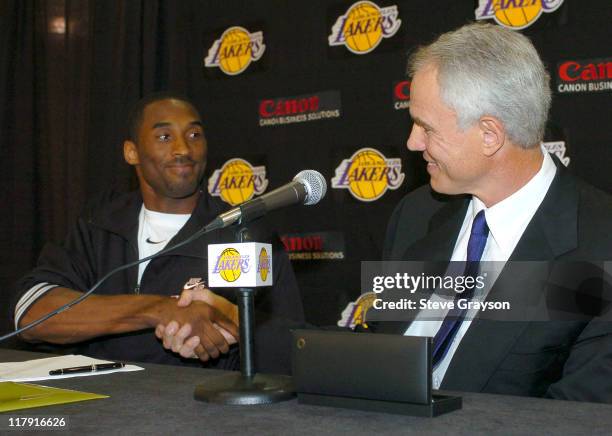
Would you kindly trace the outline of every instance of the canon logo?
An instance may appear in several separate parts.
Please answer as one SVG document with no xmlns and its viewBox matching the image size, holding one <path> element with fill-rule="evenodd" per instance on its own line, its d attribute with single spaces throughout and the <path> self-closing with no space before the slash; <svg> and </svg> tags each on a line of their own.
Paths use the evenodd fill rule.
<svg viewBox="0 0 612 436">
<path fill-rule="evenodd" d="M 274 116 L 292 115 L 299 114 L 306 112 L 314 112 L 318 110 L 320 100 L 319 96 L 315 95 L 309 97 L 288 99 L 274 100 L 270 99 L 261 101 L 259 108 L 259 113 L 262 118 L 266 118 Z"/>
<path fill-rule="evenodd" d="M 408 80 L 401 80 L 403 81 L 394 82 L 393 87 L 393 105 L 394 109 L 399 110 L 408 109 L 410 102 L 410 92 L 411 82 Z"/>
<path fill-rule="evenodd" d="M 576 61 L 567 61 L 560 64 L 558 71 L 559 77 L 562 81 L 569 82 L 584 81 L 586 82 L 599 80 L 612 79 L 612 61 L 603 61 L 597 62 L 583 61 L 583 63 Z"/>
<path fill-rule="evenodd" d="M 394 98 L 397 100 L 409 100 L 410 98 L 410 90 L 411 82 L 409 81 L 399 81 L 394 87 Z"/>
<path fill-rule="evenodd" d="M 317 235 L 318 236 L 305 236 L 307 237 L 293 236 L 289 237 L 285 236 L 281 237 L 281 241 L 284 243 L 285 249 L 289 252 L 302 251 L 322 251 L 324 242 L 322 237 Z"/>
</svg>

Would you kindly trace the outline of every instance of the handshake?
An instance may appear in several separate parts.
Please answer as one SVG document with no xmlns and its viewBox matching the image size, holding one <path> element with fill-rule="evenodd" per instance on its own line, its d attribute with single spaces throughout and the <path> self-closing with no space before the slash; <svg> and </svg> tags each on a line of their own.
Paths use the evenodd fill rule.
<svg viewBox="0 0 612 436">
<path fill-rule="evenodd" d="M 163 347 L 176 353 L 185 358 L 197 358 L 203 361 L 216 358 L 229 351 L 230 345 L 237 343 L 239 338 L 238 327 L 238 309 L 236 305 L 206 288 L 203 283 L 201 281 L 187 283 L 178 298 L 173 298 L 164 313 L 160 313 L 160 322 L 155 329 L 155 335 L 161 340 Z"/>
</svg>

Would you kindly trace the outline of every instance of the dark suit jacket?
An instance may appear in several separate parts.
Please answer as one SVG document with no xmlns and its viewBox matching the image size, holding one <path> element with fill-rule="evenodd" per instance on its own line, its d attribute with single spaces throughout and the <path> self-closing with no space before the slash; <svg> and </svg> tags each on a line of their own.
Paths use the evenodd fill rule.
<svg viewBox="0 0 612 436">
<path fill-rule="evenodd" d="M 557 161 L 557 173 L 545 198 L 525 231 L 511 256 L 510 261 L 549 261 L 547 271 L 565 271 L 567 284 L 552 290 L 554 280 L 516 276 L 509 261 L 489 293 L 487 300 L 509 300 L 520 297 L 547 299 L 552 291 L 559 291 L 576 306 L 586 301 L 583 317 L 572 316 L 568 321 L 497 321 L 484 319 L 480 315 L 475 318 L 457 350 L 446 373 L 441 389 L 551 397 L 571 400 L 612 402 L 612 325 L 605 293 L 609 283 L 599 261 L 612 260 L 612 197 L 575 178 Z M 394 211 L 388 227 L 384 256 L 388 260 L 420 260 L 449 261 L 470 200 L 468 196 L 439 196 L 426 185 L 407 195 Z M 373 331 L 403 333 L 408 326 L 406 322 L 381 322 L 373 327 Z M 567 271 L 566 262 L 589 261 L 592 267 L 575 268 L 578 273 Z"/>
</svg>

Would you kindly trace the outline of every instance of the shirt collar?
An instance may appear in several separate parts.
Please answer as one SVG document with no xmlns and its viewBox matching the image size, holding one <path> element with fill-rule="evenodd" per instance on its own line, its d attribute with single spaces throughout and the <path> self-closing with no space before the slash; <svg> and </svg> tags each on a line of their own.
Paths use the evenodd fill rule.
<svg viewBox="0 0 612 436">
<path fill-rule="evenodd" d="M 554 178 L 556 171 L 556 167 L 548 152 L 543 150 L 544 159 L 541 168 L 530 181 L 517 191 L 508 197 L 488 209 L 481 200 L 473 195 L 471 205 L 472 221 L 477 213 L 484 209 L 487 223 L 492 237 L 507 258 L 510 256 L 522 234 L 542 202 Z"/>
<path fill-rule="evenodd" d="M 191 214 L 178 214 L 166 213 L 154 211 L 147 209 L 143 202 L 142 209 L 142 214 L 144 222 L 147 222 L 149 225 L 163 227 L 176 227 L 181 228 L 187 221 L 190 218 Z"/>
</svg>

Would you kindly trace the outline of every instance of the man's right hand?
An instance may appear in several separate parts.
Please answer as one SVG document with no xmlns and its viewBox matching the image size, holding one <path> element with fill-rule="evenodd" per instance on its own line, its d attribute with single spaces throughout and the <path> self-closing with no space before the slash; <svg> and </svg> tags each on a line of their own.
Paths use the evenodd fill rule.
<svg viewBox="0 0 612 436">
<path fill-rule="evenodd" d="M 173 319 L 182 326 L 188 323 L 191 330 L 186 338 L 197 336 L 202 348 L 198 350 L 203 360 L 208 359 L 228 350 L 230 343 L 238 337 L 237 321 L 233 322 L 231 305 L 217 309 L 216 301 L 194 301 L 184 308 L 177 305 L 177 299 L 159 295 L 92 295 L 81 303 L 53 317 L 22 334 L 23 339 L 30 341 L 44 341 L 57 344 L 68 344 L 81 342 L 103 336 L 146 330 L 160 325 L 167 326 Z M 67 288 L 57 287 L 49 291 L 33 303 L 22 317 L 19 323 L 20 327 L 42 317 L 52 311 L 82 296 L 82 292 Z M 227 331 L 232 338 L 225 339 L 216 326 Z"/>
<path fill-rule="evenodd" d="M 155 335 L 161 339 L 164 347 L 178 353 L 184 357 L 192 357 L 197 356 L 201 361 L 206 361 L 210 358 L 217 358 L 220 354 L 229 352 L 229 345 L 235 342 L 234 338 L 238 338 L 238 329 L 236 324 L 214 307 L 205 302 L 194 299 L 190 299 L 187 306 L 180 307 L 175 300 L 167 302 L 174 307 L 165 309 L 161 322 L 156 326 Z"/>
</svg>

